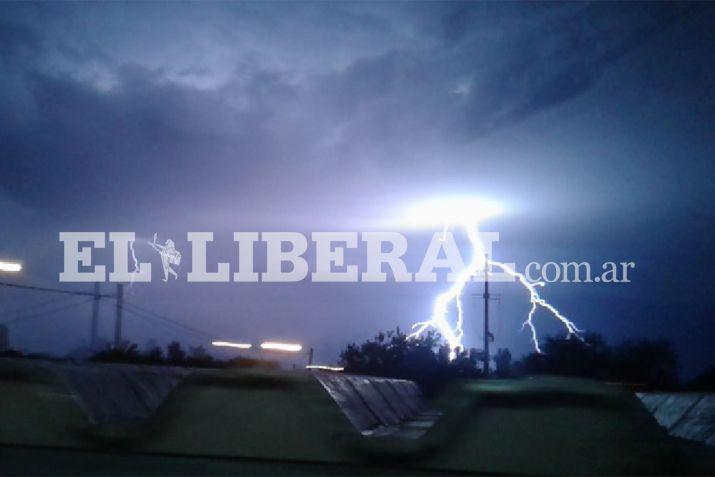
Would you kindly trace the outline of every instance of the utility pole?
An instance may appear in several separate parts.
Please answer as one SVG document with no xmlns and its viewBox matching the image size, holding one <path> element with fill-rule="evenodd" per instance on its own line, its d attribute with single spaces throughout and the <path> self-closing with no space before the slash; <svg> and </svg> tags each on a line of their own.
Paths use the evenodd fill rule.
<svg viewBox="0 0 715 477">
<path fill-rule="evenodd" d="M 309 350 L 308 364 L 309 366 L 313 364 L 314 351 L 312 347 Z"/>
<path fill-rule="evenodd" d="M 483 350 L 484 354 L 483 358 L 484 366 L 484 376 L 488 378 L 489 374 L 490 359 L 489 350 L 490 335 L 489 328 L 489 302 L 490 296 L 489 292 L 488 269 L 489 266 L 488 255 L 485 254 L 485 265 L 484 269 L 485 273 L 484 282 L 484 292 L 483 296 L 484 300 L 484 348 Z"/>
<path fill-rule="evenodd" d="M 122 342 L 122 319 L 123 297 L 123 284 L 117 284 L 116 309 L 115 325 L 114 334 L 114 347 L 119 348 Z"/>
<path fill-rule="evenodd" d="M 94 288 L 94 297 L 92 311 L 92 315 L 90 325 L 90 348 L 93 352 L 96 350 L 97 342 L 98 320 L 99 318 L 99 305 L 101 297 L 100 292 L 100 283 L 95 281 Z"/>
</svg>

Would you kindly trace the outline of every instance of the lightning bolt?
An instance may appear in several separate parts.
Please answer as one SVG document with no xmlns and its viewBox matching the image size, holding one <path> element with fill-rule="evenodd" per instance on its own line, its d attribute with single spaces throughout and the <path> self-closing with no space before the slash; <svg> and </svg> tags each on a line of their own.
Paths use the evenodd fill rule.
<svg viewBox="0 0 715 477">
<path fill-rule="evenodd" d="M 463 310 L 461 298 L 465 285 L 479 272 L 488 272 L 487 268 L 495 267 L 514 278 L 528 291 L 531 305 L 527 318 L 522 324 L 522 329 L 527 328 L 531 331 L 531 340 L 537 353 L 541 353 L 538 337 L 533 321 L 534 314 L 540 306 L 548 311 L 563 324 L 567 331 L 569 337 L 574 336 L 580 338 L 579 334 L 580 330 L 556 308 L 539 295 L 537 288 L 545 286 L 544 282 L 532 282 L 523 274 L 516 271 L 504 263 L 489 259 L 486 254 L 484 245 L 479 238 L 479 231 L 477 223 L 468 221 L 463 223 L 466 232 L 474 251 L 472 260 L 466 268 L 460 272 L 453 284 L 448 290 L 438 295 L 434 303 L 431 320 L 415 323 L 412 327 L 413 332 L 408 336 L 417 337 L 429 327 L 435 328 L 448 343 L 450 350 L 450 359 L 454 359 L 459 351 L 463 350 L 462 340 L 463 334 Z M 454 301 L 457 308 L 457 320 L 455 326 L 451 326 L 447 318 L 449 304 Z M 449 223 L 443 230 L 442 240 L 445 240 Z"/>
<path fill-rule="evenodd" d="M 132 257 L 134 264 L 134 270 L 131 274 L 131 280 L 129 285 L 130 289 L 132 288 L 136 277 L 140 270 L 137 258 L 136 257 L 134 249 L 134 240 L 133 240 L 129 242 L 129 245 Z"/>
<path fill-rule="evenodd" d="M 134 242 L 133 240 L 129 242 L 129 244 L 134 264 L 134 271 L 131 273 L 139 273 L 140 270 L 137 258 L 136 257 L 134 249 Z"/>
</svg>

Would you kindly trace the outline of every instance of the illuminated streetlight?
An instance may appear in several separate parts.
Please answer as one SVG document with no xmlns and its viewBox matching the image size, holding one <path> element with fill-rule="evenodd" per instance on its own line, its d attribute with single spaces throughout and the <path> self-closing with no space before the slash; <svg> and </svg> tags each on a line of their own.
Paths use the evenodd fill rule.
<svg viewBox="0 0 715 477">
<path fill-rule="evenodd" d="M 212 341 L 211 345 L 218 347 L 228 347 L 242 349 L 248 349 L 252 348 L 252 345 L 247 343 L 237 343 L 225 341 Z"/>
<path fill-rule="evenodd" d="M 22 270 L 22 266 L 20 263 L 16 262 L 12 262 L 0 261 L 0 271 L 3 272 L 19 272 Z"/>
<path fill-rule="evenodd" d="M 331 371 L 338 372 L 342 371 L 345 369 L 343 367 L 339 367 L 323 365 L 306 365 L 306 369 L 317 370 Z"/>
<path fill-rule="evenodd" d="M 302 346 L 300 344 L 273 342 L 268 341 L 261 343 L 260 347 L 265 350 L 279 351 L 286 352 L 298 352 L 302 350 Z"/>
</svg>

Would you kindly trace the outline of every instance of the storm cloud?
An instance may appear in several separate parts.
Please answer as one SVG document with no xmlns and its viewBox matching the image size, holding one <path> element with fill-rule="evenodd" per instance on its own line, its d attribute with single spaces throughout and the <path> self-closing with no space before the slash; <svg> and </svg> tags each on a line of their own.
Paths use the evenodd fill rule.
<svg viewBox="0 0 715 477">
<path fill-rule="evenodd" d="M 696 224 L 710 224 L 714 102 L 711 60 L 713 9 L 704 4 L 596 3 L 347 3 L 3 3 L 0 20 L 0 216 L 8 226 L 0 252 L 40 250 L 42 257 L 58 257 L 58 230 L 105 230 L 168 231 L 296 228 L 357 229 L 381 226 L 380 215 L 397 204 L 445 193 L 480 194 L 507 202 L 512 214 L 497 225 L 505 229 L 510 253 L 524 258 L 547 253 L 608 255 L 608 246 L 637 253 L 647 262 L 668 252 L 663 238 L 641 248 L 642 233 L 678 238 L 691 264 L 704 236 L 689 233 Z M 657 310 L 657 299 L 644 298 L 623 310 L 616 292 L 605 291 L 586 306 L 581 321 L 615 336 L 621 332 L 614 324 L 602 325 L 598 303 L 613 301 L 631 330 L 644 330 L 638 309 Z M 346 336 L 340 327 L 325 327 L 325 315 L 345 313 L 336 299 L 307 330 L 336 343 L 370 334 L 382 321 L 371 317 Z M 423 302 L 390 311 L 400 315 L 389 322 L 403 325 L 425 311 Z M 374 300 L 373 314 L 393 295 L 376 293 L 365 301 Z M 35 278 L 52 281 L 57 275 L 53 265 Z M 654 279 L 638 286 L 662 291 L 666 285 Z M 306 309 L 314 309 L 326 297 L 311 294 Z M 692 311 L 705 323 L 702 309 Z"/>
</svg>

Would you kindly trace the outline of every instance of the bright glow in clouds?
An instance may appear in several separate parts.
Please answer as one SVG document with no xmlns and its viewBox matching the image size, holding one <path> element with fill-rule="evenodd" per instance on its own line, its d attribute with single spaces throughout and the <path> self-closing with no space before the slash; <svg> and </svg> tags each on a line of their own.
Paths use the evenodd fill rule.
<svg viewBox="0 0 715 477">
<path fill-rule="evenodd" d="M 461 296 L 465 286 L 477 272 L 486 272 L 485 266 L 498 268 L 518 281 L 529 293 L 531 307 L 522 327 L 528 327 L 531 333 L 532 342 L 536 351 L 541 352 L 533 318 L 538 307 L 544 308 L 554 315 L 565 327 L 569 337 L 574 336 L 578 337 L 579 329 L 556 309 L 539 295 L 537 288 L 544 286 L 544 282 L 532 282 L 506 264 L 492 260 L 486 254 L 484 245 L 479 238 L 478 222 L 499 214 L 503 209 L 495 203 L 476 199 L 443 199 L 424 203 L 410 210 L 406 217 L 410 226 L 426 226 L 440 224 L 444 226 L 444 233 L 452 224 L 464 227 L 474 251 L 472 261 L 458 275 L 450 288 L 435 299 L 431 318 L 427 321 L 419 322 L 413 325 L 411 337 L 417 337 L 429 327 L 435 328 L 447 342 L 450 348 L 450 359 L 454 359 L 458 351 L 462 350 L 463 324 L 463 311 Z M 453 328 L 447 318 L 449 304 L 454 301 L 457 309 L 457 321 Z"/>
<path fill-rule="evenodd" d="M 212 341 L 211 345 L 218 347 L 228 347 L 242 349 L 248 349 L 252 348 L 252 344 L 242 343 L 237 343 L 225 341 Z"/>
<path fill-rule="evenodd" d="M 261 343 L 260 347 L 265 350 L 281 351 L 286 352 L 298 352 L 302 350 L 302 346 L 299 344 L 286 343 L 276 342 L 269 342 L 271 341 Z"/>
<path fill-rule="evenodd" d="M 18 272 L 22 270 L 22 266 L 20 263 L 14 262 L 10 262 L 0 261 L 0 271 L 5 272 Z"/>
<path fill-rule="evenodd" d="M 475 224 L 489 218 L 503 214 L 504 210 L 503 206 L 494 202 L 482 199 L 453 197 L 431 200 L 420 203 L 409 209 L 405 217 L 405 225 L 411 227 L 429 227 L 438 224 L 444 225 L 446 230 L 450 225 L 464 223 L 466 218 Z"/>
</svg>

